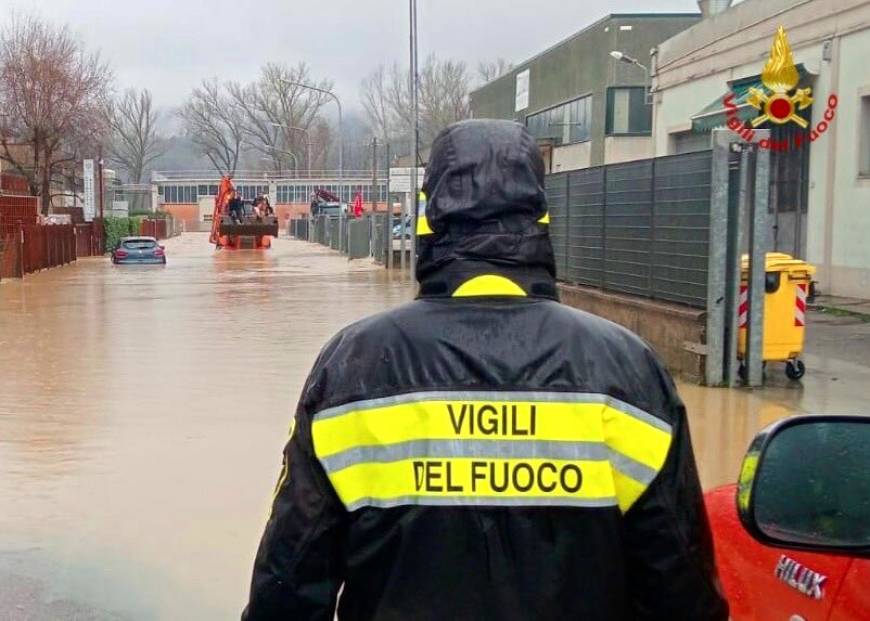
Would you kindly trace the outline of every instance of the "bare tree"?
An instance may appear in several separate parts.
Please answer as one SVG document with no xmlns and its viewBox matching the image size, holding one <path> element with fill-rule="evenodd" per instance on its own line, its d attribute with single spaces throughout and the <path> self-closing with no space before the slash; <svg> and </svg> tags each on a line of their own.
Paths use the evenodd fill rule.
<svg viewBox="0 0 870 621">
<path fill-rule="evenodd" d="M 199 87 L 195 88 L 188 101 L 178 113 L 184 122 L 188 135 L 221 175 L 234 175 L 238 165 L 245 136 L 245 112 L 236 106 L 230 91 L 238 87 L 231 85 L 222 85 L 215 79 L 203 81 Z"/>
<path fill-rule="evenodd" d="M 361 94 L 362 104 L 368 118 L 373 133 L 384 143 L 389 143 L 392 137 L 396 133 L 394 115 L 389 92 L 390 80 L 386 67 L 382 65 L 361 81 Z"/>
<path fill-rule="evenodd" d="M 104 112 L 112 81 L 112 72 L 96 53 L 88 53 L 73 36 L 67 27 L 56 27 L 34 17 L 14 18 L 0 33 L 0 107 L 6 115 L 0 118 L 0 157 L 27 179 L 32 193 L 40 197 L 44 214 L 48 212 L 51 206 L 53 185 L 67 176 L 83 153 L 93 153 L 107 131 Z"/>
<path fill-rule="evenodd" d="M 158 113 L 153 109 L 152 95 L 148 89 L 137 90 L 131 89 L 126 91 L 118 101 L 110 104 L 107 116 L 112 130 L 112 141 L 109 148 L 109 157 L 125 171 L 131 183 L 140 184 L 145 171 L 150 164 L 165 153 L 165 147 L 158 133 Z"/>
<path fill-rule="evenodd" d="M 333 141 L 333 136 L 334 132 L 332 127 L 326 120 L 320 119 L 311 130 L 312 150 L 312 168 L 318 170 L 327 170 L 331 168 L 330 163 L 330 147 Z"/>
<path fill-rule="evenodd" d="M 478 65 L 478 78 L 484 83 L 490 82 L 508 73 L 513 70 L 513 64 L 503 58 L 498 58 L 493 61 L 481 61 Z"/>
<path fill-rule="evenodd" d="M 228 90 L 235 106 L 244 116 L 245 145 L 265 157 L 270 159 L 276 171 L 283 170 L 292 161 L 294 166 L 302 162 L 308 153 L 306 132 L 310 136 L 312 128 L 320 119 L 321 112 L 330 100 L 326 94 L 302 87 L 301 84 L 309 84 L 326 91 L 332 91 L 333 83 L 327 80 L 315 82 L 305 62 L 292 67 L 281 64 L 270 63 L 264 66 L 257 82 L 246 86 L 232 85 Z"/>
<path fill-rule="evenodd" d="M 469 93 L 472 81 L 465 63 L 451 60 L 440 61 L 435 55 L 428 57 L 421 70 L 419 87 L 421 138 L 424 143 L 429 142 L 446 126 L 470 116 Z M 380 66 L 361 82 L 361 97 L 372 131 L 386 142 L 396 144 L 400 153 L 404 145 L 409 143 L 413 130 L 413 113 L 409 71 L 395 63 L 388 68 Z"/>
<path fill-rule="evenodd" d="M 469 96 L 471 80 L 465 63 L 451 60 L 440 61 L 433 55 L 427 59 L 420 76 L 420 105 L 423 112 L 421 122 L 421 135 L 427 143 L 432 141 L 441 130 L 458 121 L 469 118 L 471 114 Z"/>
</svg>

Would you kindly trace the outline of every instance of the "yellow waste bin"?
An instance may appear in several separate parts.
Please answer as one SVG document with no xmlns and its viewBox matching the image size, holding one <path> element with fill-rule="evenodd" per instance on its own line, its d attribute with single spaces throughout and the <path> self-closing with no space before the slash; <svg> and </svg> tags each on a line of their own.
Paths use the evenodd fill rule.
<svg viewBox="0 0 870 621">
<path fill-rule="evenodd" d="M 781 253 L 768 253 L 766 259 L 766 267 L 764 313 L 763 362 L 786 362 L 786 375 L 793 380 L 800 380 L 806 371 L 804 362 L 799 358 L 803 351 L 806 323 L 807 300 L 815 268 L 806 262 Z M 738 354 L 741 359 L 745 359 L 749 313 L 748 295 L 749 285 L 749 258 L 744 254 L 742 262 L 742 275 L 739 308 L 739 343 Z"/>
</svg>

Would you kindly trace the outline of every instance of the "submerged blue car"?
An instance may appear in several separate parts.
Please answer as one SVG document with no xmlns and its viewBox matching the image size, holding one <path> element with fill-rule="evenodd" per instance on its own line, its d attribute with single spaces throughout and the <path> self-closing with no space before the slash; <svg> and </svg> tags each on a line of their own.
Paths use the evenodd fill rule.
<svg viewBox="0 0 870 621">
<path fill-rule="evenodd" d="M 114 264 L 166 264 L 166 256 L 164 247 L 160 245 L 156 239 L 152 237 L 128 237 L 121 240 L 117 248 L 113 251 L 111 259 Z"/>
</svg>

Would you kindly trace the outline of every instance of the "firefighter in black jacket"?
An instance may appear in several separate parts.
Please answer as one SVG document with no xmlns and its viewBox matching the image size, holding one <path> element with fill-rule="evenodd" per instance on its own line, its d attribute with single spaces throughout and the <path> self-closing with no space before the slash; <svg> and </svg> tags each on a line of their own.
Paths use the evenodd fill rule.
<svg viewBox="0 0 870 621">
<path fill-rule="evenodd" d="M 337 610 L 340 621 L 651 620 L 726 621 L 729 610 L 718 589 L 711 540 L 684 410 L 671 379 L 649 347 L 625 329 L 558 303 L 543 184 L 544 168 L 535 140 L 518 124 L 496 121 L 469 121 L 449 127 L 435 140 L 424 186 L 429 205 L 418 223 L 420 297 L 409 305 L 366 319 L 344 330 L 324 348 L 303 390 L 269 519 L 255 564 L 246 621 L 332 621 Z"/>
</svg>

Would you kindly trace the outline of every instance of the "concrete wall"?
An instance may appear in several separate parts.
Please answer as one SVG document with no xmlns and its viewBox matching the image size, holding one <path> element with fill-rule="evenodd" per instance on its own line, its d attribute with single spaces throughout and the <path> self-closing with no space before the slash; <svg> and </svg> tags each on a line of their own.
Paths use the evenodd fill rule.
<svg viewBox="0 0 870 621">
<path fill-rule="evenodd" d="M 620 50 L 649 66 L 651 49 L 663 41 L 697 22 L 701 16 L 693 14 L 626 14 L 609 16 L 528 61 L 517 65 L 512 72 L 484 86 L 471 94 L 471 103 L 474 117 L 512 119 L 524 123 L 527 116 L 591 93 L 593 121 L 591 127 L 590 165 L 595 166 L 605 163 L 605 144 L 606 94 L 608 86 L 643 86 L 647 79 L 644 71 L 635 66 L 615 61 L 608 54 L 614 50 Z M 529 108 L 515 112 L 516 88 L 516 75 L 526 69 L 530 70 L 530 93 Z"/>
<path fill-rule="evenodd" d="M 829 95 L 838 95 L 837 118 L 828 132 L 810 146 L 806 259 L 820 269 L 817 275 L 821 292 L 845 296 L 870 298 L 870 214 L 870 179 L 860 176 L 858 152 L 861 133 L 860 98 L 870 90 L 870 0 L 746 0 L 726 12 L 702 22 L 662 44 L 658 52 L 654 79 L 655 103 L 653 124 L 655 156 L 673 154 L 674 134 L 691 122 L 691 117 L 726 92 L 728 81 L 759 74 L 768 58 L 775 30 L 781 25 L 786 28 L 796 61 L 816 76 L 813 85 L 813 126 L 823 120 Z M 825 41 L 829 41 L 829 59 L 825 57 Z"/>
<path fill-rule="evenodd" d="M 699 351 L 704 342 L 706 329 L 706 315 L 704 311 L 642 298 L 609 293 L 587 287 L 559 284 L 562 303 L 597 315 L 626 327 L 648 342 L 653 347 L 672 373 L 688 381 L 702 383 L 705 374 L 704 356 L 691 350 Z"/>
<path fill-rule="evenodd" d="M 844 36 L 839 42 L 838 58 L 839 64 L 839 80 L 835 88 L 839 98 L 838 119 L 832 128 L 828 146 L 834 157 L 824 162 L 833 184 L 831 195 L 825 203 L 828 207 L 821 222 L 813 222 L 809 231 L 813 243 L 813 254 L 824 268 L 822 276 L 827 280 L 823 283 L 833 294 L 861 298 L 870 298 L 870 176 L 861 175 L 859 150 L 862 146 L 861 133 L 870 131 L 870 119 L 861 118 L 861 98 L 870 94 L 870 20 L 867 29 Z"/>
<path fill-rule="evenodd" d="M 608 164 L 645 159 L 653 157 L 653 140 L 651 136 L 608 136 L 605 140 L 605 163 Z"/>
<path fill-rule="evenodd" d="M 590 167 L 591 163 L 591 158 L 592 142 L 586 142 L 573 144 L 562 147 L 557 147 L 553 149 L 552 155 L 551 172 L 555 173 L 563 171 L 573 170 Z"/>
</svg>

